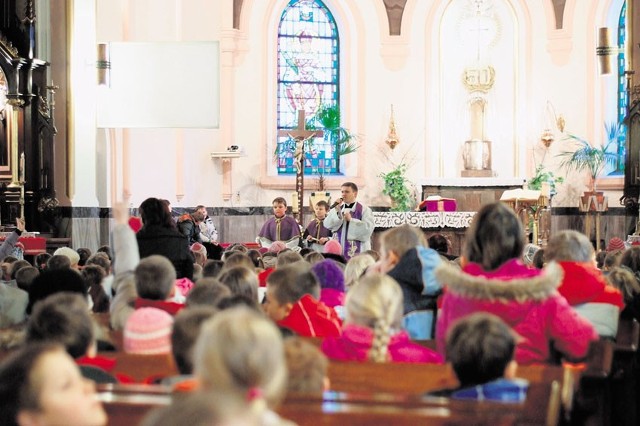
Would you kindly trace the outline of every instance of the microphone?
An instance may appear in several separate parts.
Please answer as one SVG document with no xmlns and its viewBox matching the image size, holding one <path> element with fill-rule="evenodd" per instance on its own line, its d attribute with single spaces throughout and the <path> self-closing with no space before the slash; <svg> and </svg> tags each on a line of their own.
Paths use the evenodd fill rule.
<svg viewBox="0 0 640 426">
<path fill-rule="evenodd" d="M 330 209 L 333 209 L 334 208 L 343 202 L 343 200 L 344 199 L 340 198 L 334 202 L 330 207 Z"/>
</svg>

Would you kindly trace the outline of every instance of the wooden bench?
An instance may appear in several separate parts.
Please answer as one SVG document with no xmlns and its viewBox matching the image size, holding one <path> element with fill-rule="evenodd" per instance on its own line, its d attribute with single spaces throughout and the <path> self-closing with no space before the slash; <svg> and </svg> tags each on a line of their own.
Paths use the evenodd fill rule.
<svg viewBox="0 0 640 426">
<path fill-rule="evenodd" d="M 635 320 L 620 320 L 614 348 L 613 361 L 610 383 L 610 400 L 611 424 L 629 426 L 638 424 L 638 406 L 640 393 L 638 389 L 640 382 L 638 378 L 640 367 L 638 362 L 640 333 L 640 324 Z"/>
<path fill-rule="evenodd" d="M 560 390 L 557 382 L 532 385 L 529 391 L 527 401 L 523 403 L 505 403 L 470 401 L 457 401 L 446 398 L 435 398 L 395 394 L 360 393 L 356 394 L 329 392 L 319 395 L 297 394 L 288 395 L 283 404 L 277 410 L 280 415 L 301 425 L 413 425 L 417 424 L 454 425 L 482 424 L 489 425 L 556 425 L 559 419 Z M 172 398 L 167 388 L 159 386 L 101 385 L 97 388 L 99 397 L 109 417 L 109 425 L 138 424 L 151 409 L 168 405 Z"/>
<path fill-rule="evenodd" d="M 116 363 L 114 369 L 110 371 L 111 374 L 118 375 L 123 375 L 131 378 L 136 382 L 141 383 L 148 379 L 156 377 L 165 377 L 177 375 L 178 372 L 171 354 L 151 355 L 144 355 L 130 354 L 118 351 L 119 352 L 104 352 L 99 355 L 116 359 Z"/>
</svg>

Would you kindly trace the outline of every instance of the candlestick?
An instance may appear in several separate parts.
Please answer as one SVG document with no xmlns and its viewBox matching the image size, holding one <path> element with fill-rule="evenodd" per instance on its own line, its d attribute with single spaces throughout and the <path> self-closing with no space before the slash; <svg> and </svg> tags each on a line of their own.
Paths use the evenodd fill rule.
<svg viewBox="0 0 640 426">
<path fill-rule="evenodd" d="M 25 156 L 23 151 L 20 156 L 19 165 L 19 182 L 24 183 L 25 181 Z"/>
</svg>

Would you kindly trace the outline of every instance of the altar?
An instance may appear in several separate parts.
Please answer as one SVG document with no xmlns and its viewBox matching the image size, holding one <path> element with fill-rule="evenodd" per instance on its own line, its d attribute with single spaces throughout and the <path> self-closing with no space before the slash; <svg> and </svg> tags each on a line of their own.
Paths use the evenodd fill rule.
<svg viewBox="0 0 640 426">
<path fill-rule="evenodd" d="M 491 178 L 429 178 L 423 179 L 420 183 L 422 190 L 422 200 L 432 195 L 438 195 L 444 198 L 448 198 L 455 199 L 457 203 L 457 210 L 461 212 L 476 212 L 485 204 L 500 200 L 502 193 L 506 190 L 522 188 L 525 183 L 525 178 L 503 178 L 493 177 Z"/>
<path fill-rule="evenodd" d="M 458 211 L 456 212 L 373 212 L 375 227 L 376 230 L 373 235 L 372 241 L 374 249 L 380 250 L 378 242 L 379 234 L 388 229 L 407 224 L 421 228 L 427 238 L 434 234 L 438 233 L 446 236 L 451 241 L 452 245 L 450 254 L 460 255 L 463 244 L 466 231 L 476 213 L 475 211 Z"/>
</svg>

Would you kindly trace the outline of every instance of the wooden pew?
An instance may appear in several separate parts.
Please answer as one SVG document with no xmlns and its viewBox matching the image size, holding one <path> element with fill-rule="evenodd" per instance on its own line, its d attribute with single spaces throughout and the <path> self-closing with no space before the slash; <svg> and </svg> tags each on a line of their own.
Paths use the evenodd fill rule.
<svg viewBox="0 0 640 426">
<path fill-rule="evenodd" d="M 172 396 L 169 388 L 163 386 L 135 385 L 97 385 L 98 397 L 102 402 L 108 417 L 108 426 L 138 425 L 149 411 L 155 408 L 165 406 L 171 403 Z"/>
<path fill-rule="evenodd" d="M 442 425 L 554 425 L 558 423 L 560 394 L 558 382 L 547 384 L 534 384 L 530 389 L 526 403 L 509 404 L 472 401 L 456 401 L 445 398 L 428 398 L 408 395 L 367 393 L 353 394 L 334 392 L 326 392 L 321 395 L 295 394 L 289 395 L 277 411 L 283 417 L 294 421 L 300 425 L 412 425 L 419 424 Z M 138 424 L 150 410 L 170 404 L 171 398 L 168 388 L 160 386 L 100 385 L 98 389 L 99 398 L 103 403 L 109 418 L 109 425 Z"/>
<path fill-rule="evenodd" d="M 177 375 L 178 372 L 171 354 L 151 355 L 142 355 L 130 354 L 118 351 L 119 352 L 105 352 L 100 355 L 117 359 L 114 369 L 109 372 L 115 375 L 123 375 L 131 378 L 135 381 L 140 383 L 149 378 L 154 377 L 165 377 Z"/>
<path fill-rule="evenodd" d="M 457 387 L 458 382 L 450 365 L 395 363 L 351 362 L 343 362 L 331 361 L 329 365 L 328 374 L 331 390 L 346 392 L 381 392 L 419 394 L 437 389 Z M 522 366 L 518 368 L 517 376 L 526 379 L 532 383 L 550 382 L 556 380 L 562 384 L 565 379 L 565 369 L 560 366 L 538 365 Z"/>
<path fill-rule="evenodd" d="M 549 383 L 540 383 L 532 384 L 528 393 L 527 400 L 523 403 L 502 403 L 482 401 L 461 401 L 444 398 L 397 394 L 353 393 L 325 392 L 322 396 L 294 394 L 289 396 L 277 411 L 284 417 L 302 425 L 328 424 L 448 424 L 518 424 L 555 425 L 559 423 L 560 407 L 560 387 L 557 381 Z M 396 415 L 390 414 L 396 410 Z"/>
<path fill-rule="evenodd" d="M 638 351 L 640 336 L 640 324 L 635 320 L 621 320 L 619 322 L 613 356 L 613 361 L 610 384 L 611 400 L 611 424 L 627 426 L 638 425 L 638 388 L 639 384 L 638 375 L 640 371 L 638 363 Z"/>
</svg>

